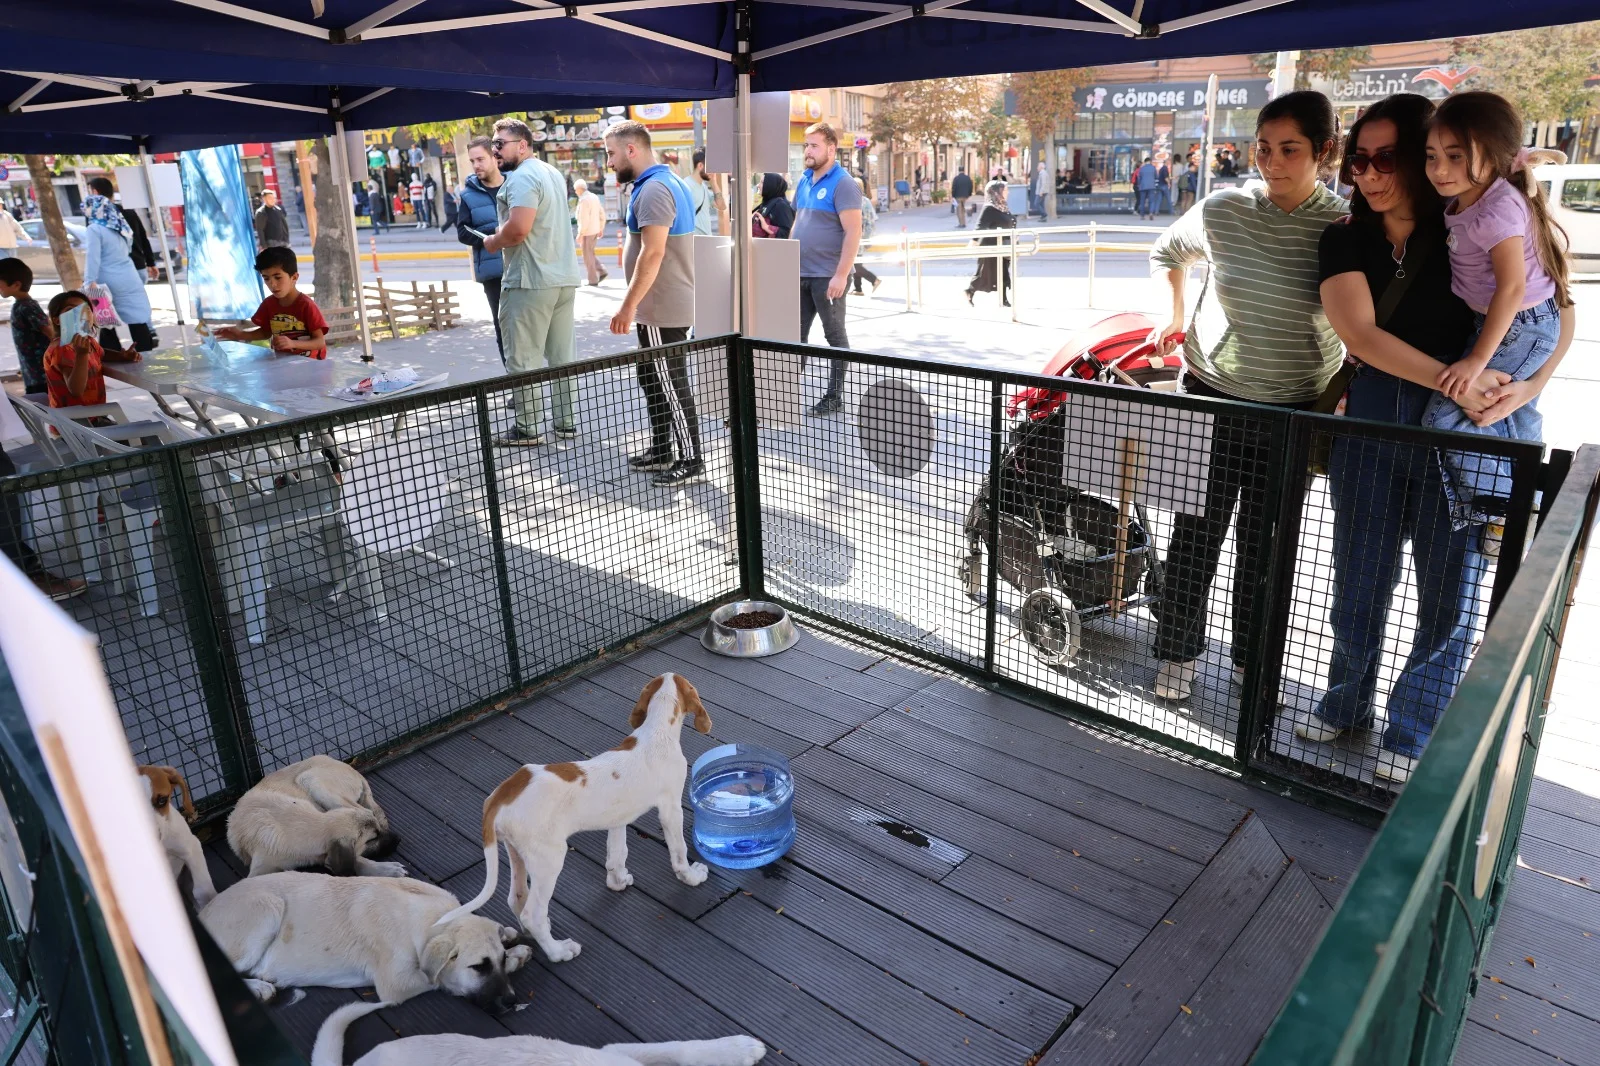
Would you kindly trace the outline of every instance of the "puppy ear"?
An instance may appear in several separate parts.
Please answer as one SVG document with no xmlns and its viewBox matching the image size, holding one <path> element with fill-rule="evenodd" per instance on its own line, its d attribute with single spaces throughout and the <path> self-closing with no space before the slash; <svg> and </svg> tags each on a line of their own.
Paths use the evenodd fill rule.
<svg viewBox="0 0 1600 1066">
<path fill-rule="evenodd" d="M 342 877 L 356 876 L 357 871 L 357 858 L 355 850 L 351 842 L 344 840 L 336 840 L 330 844 L 324 859 L 324 864 L 331 875 Z"/>
<path fill-rule="evenodd" d="M 444 969 L 457 955 L 457 949 L 449 936 L 442 934 L 433 937 L 425 944 L 420 962 L 423 971 L 432 985 L 437 986 Z"/>
<path fill-rule="evenodd" d="M 636 729 L 645 722 L 648 714 L 648 705 L 664 683 L 664 675 L 652 679 L 646 684 L 632 711 L 629 721 L 630 730 Z"/>
<path fill-rule="evenodd" d="M 147 799 L 154 801 L 154 783 L 146 767 L 139 767 L 138 771 L 138 775 L 143 785 L 147 795 Z"/>
<path fill-rule="evenodd" d="M 176 769 L 166 768 L 168 774 L 175 791 L 181 798 L 179 808 L 185 819 L 191 823 L 196 819 L 196 813 L 189 787 L 184 778 Z"/>
<path fill-rule="evenodd" d="M 694 727 L 703 734 L 708 734 L 712 728 L 712 721 L 695 688 L 688 680 L 679 675 L 675 675 L 680 707 L 684 710 L 685 715 L 692 715 Z"/>
</svg>

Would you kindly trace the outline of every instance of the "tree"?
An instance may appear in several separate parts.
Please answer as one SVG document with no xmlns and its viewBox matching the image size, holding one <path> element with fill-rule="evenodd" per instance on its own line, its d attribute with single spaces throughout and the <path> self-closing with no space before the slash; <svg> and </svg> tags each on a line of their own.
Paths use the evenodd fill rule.
<svg viewBox="0 0 1600 1066">
<path fill-rule="evenodd" d="M 1525 120 L 1536 121 L 1585 116 L 1600 106 L 1600 89 L 1584 84 L 1600 72 L 1600 22 L 1590 22 L 1456 40 L 1451 61 L 1459 66 L 1480 68 L 1461 87 L 1497 92 L 1515 105 Z"/>
<path fill-rule="evenodd" d="M 354 290 L 349 213 L 345 200 L 353 194 L 349 188 L 341 189 L 330 159 L 328 139 L 322 137 L 314 142 L 314 202 L 319 223 L 313 249 L 316 266 L 314 286 L 316 303 L 324 310 L 357 306 L 358 295 Z"/>
<path fill-rule="evenodd" d="M 80 289 L 83 283 L 82 274 L 71 249 L 70 242 L 55 192 L 52 172 L 41 155 L 25 155 L 31 181 L 40 210 L 44 228 L 62 287 L 67 290 Z"/>
<path fill-rule="evenodd" d="M 1045 143 L 1045 158 L 1051 161 L 1047 168 L 1053 177 L 1055 154 L 1055 134 L 1059 119 L 1076 115 L 1075 93 L 1096 80 L 1097 72 L 1092 68 L 1026 72 L 1010 75 L 1009 87 L 1015 97 L 1017 117 L 1024 123 L 1031 137 Z M 1056 198 L 1048 194 L 1045 198 L 1046 217 L 1056 218 Z"/>
<path fill-rule="evenodd" d="M 932 143 L 936 168 L 941 144 L 954 142 L 959 133 L 977 130 L 996 97 L 996 83 L 989 78 L 962 77 L 891 83 L 873 116 L 871 125 L 874 138 L 891 146 L 896 138 L 916 144 L 924 141 Z"/>
<path fill-rule="evenodd" d="M 1358 67 L 1371 60 L 1371 49 L 1366 47 L 1302 50 L 1295 64 L 1294 90 L 1302 90 L 1311 88 L 1311 78 L 1315 76 L 1327 81 L 1348 80 Z M 1277 53 L 1258 53 L 1251 56 L 1251 68 L 1258 73 L 1269 74 L 1277 67 Z"/>
<path fill-rule="evenodd" d="M 1021 123 L 1005 113 L 1003 96 L 997 96 L 990 108 L 980 119 L 975 129 L 977 137 L 977 147 L 982 151 L 985 162 L 985 177 L 994 170 L 991 161 L 995 156 L 1003 154 L 1009 142 L 1019 134 Z"/>
</svg>

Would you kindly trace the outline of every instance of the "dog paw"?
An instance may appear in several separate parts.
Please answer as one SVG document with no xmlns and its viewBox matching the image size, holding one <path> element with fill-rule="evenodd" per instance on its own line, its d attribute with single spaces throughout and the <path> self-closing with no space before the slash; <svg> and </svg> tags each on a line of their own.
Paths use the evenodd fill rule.
<svg viewBox="0 0 1600 1066">
<path fill-rule="evenodd" d="M 683 869 L 675 872 L 681 882 L 691 887 L 699 885 L 706 881 L 709 873 L 707 866 L 703 863 L 695 862 L 688 865 Z"/>
<path fill-rule="evenodd" d="M 406 877 L 408 872 L 404 864 L 397 862 L 373 862 L 370 868 L 370 876 L 377 876 L 399 878 Z"/>
<path fill-rule="evenodd" d="M 276 987 L 270 982 L 257 979 L 245 978 L 245 984 L 260 1002 L 271 1002 L 277 991 Z"/>
<path fill-rule="evenodd" d="M 763 1042 L 753 1037 L 740 1035 L 728 1038 L 729 1048 L 733 1056 L 727 1061 L 743 1066 L 756 1066 L 766 1054 L 767 1050 Z"/>
<path fill-rule="evenodd" d="M 634 884 L 634 876 L 626 869 L 619 870 L 608 870 L 606 880 L 608 888 L 614 891 L 622 891 Z"/>
<path fill-rule="evenodd" d="M 581 950 L 581 944 L 571 939 L 552 941 L 550 945 L 544 947 L 544 951 L 548 961 L 553 963 L 568 961 L 578 956 Z"/>
<path fill-rule="evenodd" d="M 508 974 L 517 971 L 532 958 L 532 947 L 525 944 L 519 944 L 508 949 L 505 958 L 505 970 Z"/>
</svg>

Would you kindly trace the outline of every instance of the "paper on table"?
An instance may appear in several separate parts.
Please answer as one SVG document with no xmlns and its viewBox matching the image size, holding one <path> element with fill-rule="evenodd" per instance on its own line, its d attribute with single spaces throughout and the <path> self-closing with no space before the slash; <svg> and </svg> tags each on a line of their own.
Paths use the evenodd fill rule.
<svg viewBox="0 0 1600 1066">
<path fill-rule="evenodd" d="M 425 380 L 419 380 L 417 372 L 413 367 L 399 367 L 364 378 L 353 384 L 329 393 L 329 397 L 350 401 L 357 401 L 387 396 L 419 387 L 435 385 L 447 380 L 448 374 L 441 374 Z"/>
<path fill-rule="evenodd" d="M 53 728 L 60 737 L 70 771 L 81 794 L 98 850 L 104 857 L 113 892 L 133 940 L 155 982 L 214 1066 L 236 1066 L 236 1060 L 167 860 L 157 838 L 148 798 L 136 774 L 135 763 L 104 675 L 95 639 L 48 599 L 9 561 L 0 557 L 0 601 L 8 605 L 0 615 L 0 647 L 32 729 Z"/>
</svg>

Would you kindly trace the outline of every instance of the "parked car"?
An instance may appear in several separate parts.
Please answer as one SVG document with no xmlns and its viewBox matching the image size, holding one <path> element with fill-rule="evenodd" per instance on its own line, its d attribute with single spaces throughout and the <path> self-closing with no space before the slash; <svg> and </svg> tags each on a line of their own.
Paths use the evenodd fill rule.
<svg viewBox="0 0 1600 1066">
<path fill-rule="evenodd" d="M 1580 164 L 1576 165 L 1545 165 L 1534 169 L 1535 178 L 1544 186 L 1556 220 L 1567 233 L 1570 243 L 1570 256 L 1573 273 L 1600 274 L 1600 164 Z"/>
<path fill-rule="evenodd" d="M 35 218 L 22 221 L 21 225 L 28 237 L 20 241 L 17 254 L 32 270 L 37 281 L 60 281 L 42 220 Z M 65 222 L 73 255 L 81 271 L 85 261 L 84 226 L 72 222 Z"/>
</svg>

